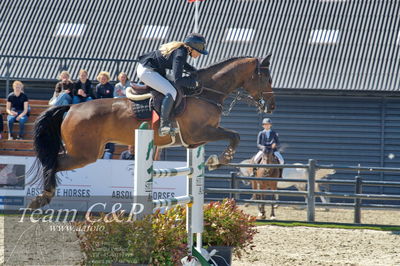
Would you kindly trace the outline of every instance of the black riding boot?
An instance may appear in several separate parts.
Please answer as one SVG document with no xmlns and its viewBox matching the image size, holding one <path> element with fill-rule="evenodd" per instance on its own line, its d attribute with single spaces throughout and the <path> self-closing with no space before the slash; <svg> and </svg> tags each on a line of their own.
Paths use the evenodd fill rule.
<svg viewBox="0 0 400 266">
<path fill-rule="evenodd" d="M 162 136 L 167 136 L 165 135 L 170 134 L 175 131 L 171 128 L 170 114 L 173 108 L 174 102 L 174 100 L 171 94 L 166 94 L 166 95 L 162 102 L 161 111 L 160 124 L 159 135 Z"/>
</svg>

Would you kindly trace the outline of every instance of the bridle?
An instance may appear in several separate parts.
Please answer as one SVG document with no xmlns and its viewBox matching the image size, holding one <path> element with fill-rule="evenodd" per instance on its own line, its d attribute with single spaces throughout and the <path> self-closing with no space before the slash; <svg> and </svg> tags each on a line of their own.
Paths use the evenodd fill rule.
<svg viewBox="0 0 400 266">
<path fill-rule="evenodd" d="M 223 116 L 228 116 L 236 103 L 239 101 L 241 101 L 254 106 L 259 109 L 259 113 L 267 112 L 265 106 L 268 107 L 273 99 L 273 97 L 268 97 L 268 101 L 264 101 L 263 94 L 275 94 L 272 92 L 261 92 L 256 96 L 258 96 L 256 100 L 253 96 L 245 92 L 239 91 L 238 90 L 234 98 L 230 104 L 228 109 L 224 111 L 224 105 L 213 100 L 199 96 L 205 91 L 217 94 L 226 97 L 231 93 L 227 94 L 223 92 L 210 88 L 202 86 L 197 92 L 191 95 L 187 95 L 186 97 L 191 97 L 206 101 L 217 106 L 221 111 Z M 258 58 L 257 62 L 256 71 L 257 77 L 252 76 L 252 78 L 257 78 L 259 87 L 261 87 L 261 69 L 268 69 L 269 72 L 269 67 L 261 66 Z"/>
<path fill-rule="evenodd" d="M 265 113 L 266 112 L 269 111 L 264 107 L 267 106 L 267 109 L 273 99 L 273 94 L 275 94 L 271 91 L 272 92 L 260 92 L 258 95 L 258 100 L 257 100 L 252 97 L 255 105 L 259 110 L 259 113 L 263 112 L 263 108 Z M 262 72 L 261 74 L 261 69 L 267 69 L 269 73 L 269 66 L 261 66 L 260 63 L 260 59 L 258 59 L 256 64 L 256 70 L 259 88 L 261 87 L 261 78 Z M 267 101 L 264 100 L 263 94 L 270 94 L 272 95 L 270 98 L 269 96 Z M 271 76 L 269 82 L 272 83 Z M 254 76 L 254 74 L 252 78 L 256 78 Z"/>
</svg>

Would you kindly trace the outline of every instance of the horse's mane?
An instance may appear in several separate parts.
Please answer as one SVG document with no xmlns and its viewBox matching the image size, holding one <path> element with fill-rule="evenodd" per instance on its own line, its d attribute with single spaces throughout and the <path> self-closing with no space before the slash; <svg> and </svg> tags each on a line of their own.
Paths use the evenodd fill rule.
<svg viewBox="0 0 400 266">
<path fill-rule="evenodd" d="M 215 69 L 216 68 L 220 69 L 224 67 L 226 65 L 232 63 L 232 62 L 237 60 L 240 59 L 251 58 L 255 58 L 252 56 L 237 56 L 239 57 L 235 57 L 227 58 L 223 59 L 217 62 L 202 68 L 198 70 L 199 72 L 206 71 L 210 71 Z"/>
</svg>

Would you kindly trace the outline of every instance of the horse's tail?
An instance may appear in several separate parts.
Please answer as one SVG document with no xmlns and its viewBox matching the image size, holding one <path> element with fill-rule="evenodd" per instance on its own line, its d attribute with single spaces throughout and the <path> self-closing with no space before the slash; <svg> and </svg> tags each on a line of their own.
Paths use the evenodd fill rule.
<svg viewBox="0 0 400 266">
<path fill-rule="evenodd" d="M 57 185 L 56 169 L 57 165 L 57 158 L 60 151 L 64 150 L 61 137 L 61 125 L 65 114 L 70 108 L 69 104 L 50 108 L 44 112 L 36 119 L 34 127 L 34 148 L 37 154 L 37 159 L 31 170 L 36 171 L 36 175 L 33 182 L 39 181 L 44 185 L 44 189 L 48 191 L 53 191 Z"/>
</svg>

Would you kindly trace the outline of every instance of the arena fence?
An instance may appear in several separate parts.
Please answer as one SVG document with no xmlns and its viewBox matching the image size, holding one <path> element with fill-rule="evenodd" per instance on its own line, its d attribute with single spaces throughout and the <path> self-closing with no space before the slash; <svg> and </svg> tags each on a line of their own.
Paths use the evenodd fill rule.
<svg viewBox="0 0 400 266">
<path fill-rule="evenodd" d="M 210 174 L 206 175 L 206 179 L 221 179 L 230 180 L 231 188 L 209 188 L 205 189 L 205 193 L 224 193 L 228 194 L 239 202 L 273 204 L 271 203 L 290 205 L 307 205 L 307 222 L 315 222 L 315 206 L 330 207 L 336 208 L 343 207 L 354 207 L 354 223 L 361 223 L 361 208 L 370 208 L 389 209 L 396 208 L 400 209 L 400 205 L 376 204 L 364 204 L 361 200 L 395 200 L 400 202 L 400 195 L 374 194 L 368 194 L 362 193 L 362 186 L 383 186 L 400 187 L 400 182 L 378 181 L 371 181 L 363 180 L 361 176 L 357 175 L 354 180 L 341 180 L 329 179 L 315 180 L 315 174 L 317 169 L 351 170 L 359 172 L 363 171 L 396 172 L 400 173 L 400 168 L 374 167 L 347 166 L 321 165 L 317 164 L 316 160 L 310 159 L 308 164 L 300 165 L 283 164 L 285 165 L 271 164 L 261 165 L 232 163 L 226 166 L 235 168 L 246 167 L 277 168 L 306 168 L 308 171 L 308 179 L 291 179 L 279 178 L 278 182 L 307 182 L 307 191 L 269 190 L 238 189 L 240 180 L 277 181 L 277 178 L 261 177 L 263 178 L 238 176 L 236 172 L 233 172 L 229 175 L 214 175 Z M 306 202 L 294 201 L 264 200 L 246 200 L 240 199 L 240 194 L 256 194 L 254 193 L 269 195 L 299 196 L 306 197 Z M 324 192 L 315 192 L 315 183 L 322 184 L 354 185 L 354 193 Z M 322 196 L 330 198 L 338 198 L 353 199 L 355 203 L 315 203 L 315 197 Z"/>
</svg>

